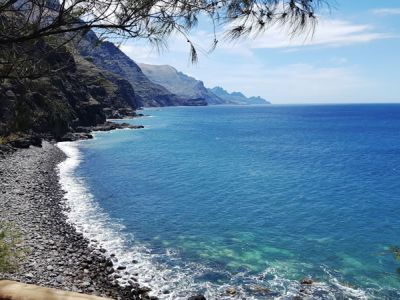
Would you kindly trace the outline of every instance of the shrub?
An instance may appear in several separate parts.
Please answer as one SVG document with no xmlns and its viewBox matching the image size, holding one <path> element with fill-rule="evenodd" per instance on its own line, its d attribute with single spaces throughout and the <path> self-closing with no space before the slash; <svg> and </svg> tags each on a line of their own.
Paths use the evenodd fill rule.
<svg viewBox="0 0 400 300">
<path fill-rule="evenodd" d="M 22 239 L 22 234 L 20 230 L 15 227 L 11 222 L 0 221 L 0 272 L 12 272 L 17 271 L 26 253 L 26 249 L 23 247 L 21 247 Z"/>
</svg>

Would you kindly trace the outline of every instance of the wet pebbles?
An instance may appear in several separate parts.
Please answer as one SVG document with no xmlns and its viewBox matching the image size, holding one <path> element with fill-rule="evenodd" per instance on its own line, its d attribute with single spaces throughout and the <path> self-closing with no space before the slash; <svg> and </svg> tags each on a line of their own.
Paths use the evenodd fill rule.
<svg viewBox="0 0 400 300">
<path fill-rule="evenodd" d="M 89 241 L 76 231 L 74 227 L 67 223 L 66 216 L 63 212 L 63 192 L 60 187 L 55 166 L 65 158 L 64 154 L 55 146 L 45 142 L 42 148 L 34 147 L 19 150 L 0 159 L 0 219 L 12 222 L 23 234 L 23 242 L 21 246 L 28 249 L 28 253 L 22 262 L 19 270 L 14 273 L 0 274 L 0 279 L 8 279 L 50 287 L 119 299 L 157 299 L 147 295 L 148 290 L 140 288 L 134 280 L 130 280 L 130 285 L 126 287 L 118 286 L 116 278 L 125 271 L 123 267 L 114 267 L 112 261 L 104 256 L 104 252 L 89 245 Z"/>
</svg>

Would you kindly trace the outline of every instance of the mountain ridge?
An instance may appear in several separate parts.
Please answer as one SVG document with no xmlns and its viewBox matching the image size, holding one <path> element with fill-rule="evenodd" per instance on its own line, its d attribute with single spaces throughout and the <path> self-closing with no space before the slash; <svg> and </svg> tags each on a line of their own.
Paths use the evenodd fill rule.
<svg viewBox="0 0 400 300">
<path fill-rule="evenodd" d="M 217 86 L 208 90 L 210 90 L 210 91 L 222 99 L 229 101 L 235 102 L 236 104 L 243 105 L 267 105 L 272 103 L 260 96 L 256 96 L 246 97 L 243 93 L 234 91 L 230 93 L 223 88 L 219 86 Z"/>
<path fill-rule="evenodd" d="M 151 64 L 139 63 L 139 65 L 145 75 L 152 81 L 163 86 L 170 91 L 175 93 L 179 97 L 183 99 L 203 99 L 206 104 L 223 104 L 224 101 L 209 91 L 208 91 L 203 82 L 179 71 L 175 67 L 168 65 L 153 65 Z"/>
<path fill-rule="evenodd" d="M 236 105 L 256 105 L 271 104 L 263 98 L 258 96 L 254 97 L 246 97 L 242 92 L 234 92 L 230 93 L 220 87 L 215 87 L 211 89 L 206 87 L 203 82 L 178 70 L 174 67 L 169 65 L 157 65 L 142 63 L 137 63 L 143 72 L 151 81 L 164 87 L 168 90 L 175 93 L 179 97 L 183 99 L 197 98 L 201 98 L 211 105 L 221 105 L 225 104 Z"/>
<path fill-rule="evenodd" d="M 164 87 L 150 80 L 142 71 L 138 64 L 137 64 L 116 46 L 112 43 L 107 41 L 103 42 L 99 40 L 94 32 L 88 32 L 83 39 L 81 39 L 77 45 L 78 50 L 82 56 L 91 60 L 96 66 L 120 76 L 127 80 L 132 86 L 136 94 L 140 97 L 142 106 L 147 107 L 157 106 L 196 105 L 207 105 L 205 103 L 200 102 L 196 99 L 189 100 L 180 98 L 174 93 L 171 92 Z"/>
</svg>

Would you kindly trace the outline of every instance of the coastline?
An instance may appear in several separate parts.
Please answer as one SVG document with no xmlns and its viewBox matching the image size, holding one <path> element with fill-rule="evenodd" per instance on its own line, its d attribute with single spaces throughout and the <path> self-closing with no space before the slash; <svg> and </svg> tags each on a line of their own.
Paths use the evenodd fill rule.
<svg viewBox="0 0 400 300">
<path fill-rule="evenodd" d="M 121 269 L 114 270 L 112 260 L 108 258 L 86 238 L 80 233 L 76 229 L 68 220 L 63 189 L 60 184 L 57 168 L 58 164 L 66 160 L 66 155 L 57 147 L 47 142 L 43 142 L 43 147 L 33 147 L 18 150 L 0 159 L 0 219 L 11 223 L 22 232 L 23 238 L 22 246 L 28 248 L 28 253 L 16 273 L 0 273 L 0 279 L 7 279 L 88 294 L 109 297 L 116 299 L 157 299 L 147 295 L 148 289 L 140 288 L 133 276 L 127 286 L 121 286 L 116 281 L 125 271 Z"/>
<path fill-rule="evenodd" d="M 78 148 L 75 142 L 62 143 L 57 146 L 44 142 L 42 148 L 31 147 L 25 150 L 19 150 L 6 157 L 7 164 L 0 159 L 0 219 L 16 220 L 21 223 L 26 235 L 30 237 L 37 235 L 26 243 L 33 246 L 34 252 L 39 252 L 38 263 L 32 264 L 35 260 L 30 259 L 17 274 L 0 274 L 0 279 L 4 276 L 12 276 L 6 278 L 95 295 L 111 297 L 115 299 L 159 299 L 154 296 L 149 296 L 155 291 L 160 299 L 173 299 L 178 288 L 171 284 L 162 290 L 157 287 L 154 277 L 145 270 L 137 268 L 144 260 L 138 257 L 138 262 L 135 256 L 129 255 L 129 261 L 124 261 L 114 247 L 109 248 L 103 239 L 86 233 L 90 232 L 90 228 L 83 228 L 70 219 L 71 211 L 75 206 L 66 199 L 69 191 L 74 189 L 63 185 L 60 170 L 60 164 L 67 163 L 68 157 L 74 159 L 77 167 L 80 159 L 79 153 L 69 153 L 59 145 L 65 145 L 79 152 Z M 360 290 L 353 289 L 342 284 L 334 278 L 334 287 L 305 278 L 299 282 L 291 282 L 290 291 L 294 299 L 301 299 L 300 295 L 314 294 L 318 295 L 319 291 L 339 291 L 358 298 L 354 299 L 364 299 L 364 293 Z M 242 296 L 242 289 L 223 285 L 212 295 L 202 290 L 188 290 L 187 296 L 183 296 L 178 299 L 195 299 L 204 300 L 201 295 L 189 297 L 199 291 L 210 299 L 237 299 Z M 251 294 L 274 297 L 280 294 L 275 290 L 256 285 L 249 285 Z M 77 191 L 70 195 L 79 205 L 79 194 L 90 194 L 90 189 Z M 34 223 L 36 230 L 29 228 L 32 217 L 26 216 L 32 213 L 36 216 L 33 218 L 40 221 Z M 70 235 L 71 239 L 67 238 L 67 242 L 59 242 L 60 232 Z M 79 177 L 73 176 L 73 165 L 66 177 L 81 181 Z M 78 251 L 78 257 L 72 264 L 67 260 Z M 3 207 L 3 202 L 9 204 L 7 197 L 14 197 L 10 207 Z M 79 219 L 85 222 L 91 211 L 86 214 L 81 214 Z M 172 283 L 169 273 L 164 273 L 162 277 Z M 66 225 L 71 228 L 58 230 L 50 227 L 62 227 Z M 153 291 L 149 291 L 143 286 L 151 284 Z M 70 240 L 76 241 L 74 246 L 69 250 Z M 126 262 L 135 264 L 133 272 Z M 148 281 L 139 280 L 144 276 L 148 277 Z M 47 270 L 47 265 L 51 266 L 54 270 Z M 118 270 L 121 265 L 128 268 Z M 130 271 L 134 276 L 129 275 L 126 271 Z M 57 255 L 57 259 L 48 261 Z M 99 232 L 105 228 L 97 228 Z M 56 223 L 52 218 L 59 219 Z M 39 200 L 39 205 L 33 202 Z M 20 216 L 25 220 L 19 221 Z M 41 217 L 42 212 L 47 214 Z M 76 275 L 71 277 L 68 273 Z M 64 251 L 65 244 L 68 248 Z M 250 297 L 247 299 L 259 299 Z M 63 216 L 59 217 L 60 211 Z M 84 257 L 95 257 L 90 259 Z M 8 180 L 3 182 L 3 178 Z M 122 282 L 122 286 L 117 285 Z"/>
</svg>

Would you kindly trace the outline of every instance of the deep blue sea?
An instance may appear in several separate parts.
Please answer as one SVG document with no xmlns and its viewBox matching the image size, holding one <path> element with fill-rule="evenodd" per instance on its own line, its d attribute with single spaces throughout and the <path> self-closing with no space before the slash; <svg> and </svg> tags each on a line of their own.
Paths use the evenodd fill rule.
<svg viewBox="0 0 400 300">
<path fill-rule="evenodd" d="M 128 121 L 133 124 L 144 124 L 146 129 L 95 133 L 95 139 L 61 146 L 70 156 L 69 166 L 61 167 L 61 181 L 70 192 L 71 219 L 89 238 L 94 238 L 118 258 L 117 264 L 127 265 L 130 272 L 138 272 L 139 282 L 152 288 L 152 294 L 164 299 L 187 299 L 188 295 L 203 293 L 210 299 L 292 299 L 296 294 L 308 299 L 400 299 L 400 264 L 390 250 L 390 246 L 400 246 L 400 105 L 326 105 L 272 106 L 253 107 L 239 106 L 159 108 L 143 110 L 149 116 Z M 312 278 L 314 284 L 307 286 L 300 283 L 303 278 Z M 236 296 L 227 295 L 226 289 L 235 287 Z"/>
</svg>

